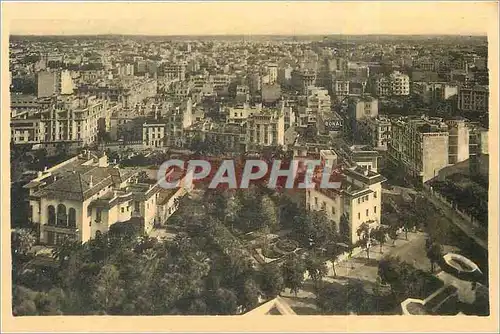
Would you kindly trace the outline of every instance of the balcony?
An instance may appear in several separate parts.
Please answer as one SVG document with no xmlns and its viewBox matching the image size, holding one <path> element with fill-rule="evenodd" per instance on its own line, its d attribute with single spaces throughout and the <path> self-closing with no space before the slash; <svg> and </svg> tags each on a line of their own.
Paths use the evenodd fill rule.
<svg viewBox="0 0 500 334">
<path fill-rule="evenodd" d="M 79 229 L 76 227 L 72 227 L 57 225 L 42 225 L 41 228 L 42 230 L 50 232 L 54 232 L 68 234 L 75 234 L 79 232 Z"/>
</svg>

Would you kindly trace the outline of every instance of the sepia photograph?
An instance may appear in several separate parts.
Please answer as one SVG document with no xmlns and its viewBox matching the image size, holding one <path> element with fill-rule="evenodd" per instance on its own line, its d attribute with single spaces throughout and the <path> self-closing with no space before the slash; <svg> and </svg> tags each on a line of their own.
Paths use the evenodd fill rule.
<svg viewBox="0 0 500 334">
<path fill-rule="evenodd" d="M 264 330 L 267 319 L 287 319 L 290 327 L 296 317 L 266 317 L 257 325 L 251 316 L 296 316 L 317 323 L 288 329 L 350 330 L 358 317 L 369 316 L 375 325 L 364 329 L 385 332 L 397 325 L 385 323 L 395 318 L 407 331 L 433 329 L 431 322 L 448 321 L 439 328 L 448 329 L 498 327 L 498 4 L 495 2 L 2 2 L 2 312 L 11 322 L 30 320 L 33 331 L 79 317 L 80 330 L 88 330 L 102 319 L 188 323 L 202 316 L 214 319 L 236 319 L 231 330 Z"/>
</svg>

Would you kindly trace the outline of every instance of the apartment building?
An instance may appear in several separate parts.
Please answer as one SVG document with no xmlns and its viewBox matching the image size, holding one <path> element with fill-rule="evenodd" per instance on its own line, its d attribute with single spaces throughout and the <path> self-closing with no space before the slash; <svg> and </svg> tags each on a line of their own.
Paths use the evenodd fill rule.
<svg viewBox="0 0 500 334">
<path fill-rule="evenodd" d="M 302 95 L 306 95 L 308 87 L 313 86 L 315 85 L 316 81 L 316 73 L 315 71 L 307 70 L 296 70 L 292 72 L 292 83 L 295 89 L 301 93 Z"/>
<path fill-rule="evenodd" d="M 166 128 L 166 124 L 158 120 L 149 120 L 144 123 L 142 127 L 142 134 L 143 146 L 147 148 L 154 148 L 163 147 L 165 143 Z"/>
<path fill-rule="evenodd" d="M 40 118 L 35 115 L 29 115 L 28 112 L 24 112 L 24 115 L 19 115 L 15 118 L 11 118 L 10 126 L 11 132 L 11 143 L 16 145 L 29 144 L 38 144 L 40 141 L 39 134 L 41 126 L 41 122 Z"/>
<path fill-rule="evenodd" d="M 253 115 L 258 114 L 262 111 L 262 105 L 258 104 L 252 107 L 249 103 L 244 103 L 242 106 L 228 107 L 225 112 L 226 114 L 226 122 L 229 124 L 235 124 L 242 125 L 249 117 Z"/>
<path fill-rule="evenodd" d="M 267 74 L 269 77 L 269 84 L 273 84 L 277 83 L 278 77 L 278 65 L 273 63 L 274 64 L 268 64 L 267 67 Z"/>
<path fill-rule="evenodd" d="M 10 113 L 11 117 L 15 117 L 20 114 L 27 111 L 39 111 L 43 109 L 43 104 L 39 103 L 39 99 L 34 95 L 16 94 L 10 94 Z"/>
<path fill-rule="evenodd" d="M 466 120 L 460 119 L 455 120 L 449 120 L 446 122 L 448 126 L 449 138 L 449 148 L 448 152 L 449 158 L 449 164 L 455 164 L 463 161 L 469 159 L 469 129 Z"/>
<path fill-rule="evenodd" d="M 334 76 L 332 80 L 332 93 L 334 98 L 338 101 L 340 101 L 349 96 L 350 92 L 350 81 L 346 79 L 338 78 Z"/>
<path fill-rule="evenodd" d="M 413 82 L 413 92 L 418 95 L 422 98 L 423 102 L 428 104 L 434 102 L 440 101 L 444 101 L 458 94 L 458 85 L 444 82 Z"/>
<path fill-rule="evenodd" d="M 351 119 L 360 120 L 366 118 L 372 118 L 377 117 L 378 113 L 378 99 L 367 95 L 359 97 L 353 97 L 349 99 L 348 104 L 348 113 Z"/>
<path fill-rule="evenodd" d="M 170 109 L 164 118 L 166 123 L 165 138 L 165 146 L 172 146 L 181 147 L 185 144 L 184 141 L 184 130 L 190 127 L 193 123 L 195 117 L 193 111 L 193 105 L 192 101 L 189 97 L 188 99 L 181 102 L 174 107 Z"/>
<path fill-rule="evenodd" d="M 105 131 L 109 129 L 110 125 L 111 108 L 105 100 L 98 99 L 95 97 L 78 97 L 80 98 L 70 97 L 53 97 L 42 111 L 21 114 L 11 118 L 11 141 L 13 144 L 34 143 L 39 143 L 50 146 L 60 142 L 82 146 L 88 145 L 96 141 L 99 131 Z"/>
<path fill-rule="evenodd" d="M 343 235 L 348 235 L 351 243 L 355 243 L 358 239 L 357 231 L 362 224 L 366 224 L 371 228 L 381 225 L 381 209 L 382 183 L 387 180 L 377 173 L 358 166 L 343 170 L 341 189 L 329 189 L 319 188 L 306 190 L 306 208 L 309 210 L 320 211 L 324 211 L 336 230 Z"/>
<path fill-rule="evenodd" d="M 458 109 L 462 111 L 471 112 L 477 112 L 484 113 L 488 112 L 489 108 L 489 90 L 488 86 L 477 86 L 473 87 L 460 87 L 458 94 Z"/>
<path fill-rule="evenodd" d="M 180 81 L 184 81 L 185 79 L 186 69 L 187 65 L 185 63 L 181 63 L 175 64 L 176 63 L 171 63 L 169 64 L 163 64 L 160 68 L 160 74 L 165 78 L 169 80 L 173 80 L 176 79 Z"/>
<path fill-rule="evenodd" d="M 218 93 L 219 94 L 223 94 L 228 92 L 228 89 L 231 82 L 231 78 L 229 75 L 225 74 L 218 74 L 216 75 L 211 75 L 209 78 L 209 82 L 213 85 L 214 91 Z"/>
<path fill-rule="evenodd" d="M 377 117 L 378 113 L 378 100 L 368 95 L 364 95 L 362 96 L 349 98 L 348 102 L 347 111 L 345 115 L 345 122 L 346 132 L 351 133 L 354 139 L 365 141 L 369 139 L 366 138 L 368 130 L 368 119 Z"/>
<path fill-rule="evenodd" d="M 225 149 L 232 151 L 239 151 L 243 148 L 242 145 L 245 141 L 246 135 L 245 128 L 238 124 L 224 123 L 222 124 L 209 121 L 201 121 L 184 130 L 186 140 L 186 144 L 190 144 L 194 138 L 202 139 L 202 141 L 209 140 L 216 143 L 221 143 Z"/>
<path fill-rule="evenodd" d="M 328 93 L 328 90 L 313 86 L 309 86 L 307 92 L 307 107 L 311 109 L 313 113 L 320 114 L 327 114 L 331 112 L 331 99 Z"/>
<path fill-rule="evenodd" d="M 121 77 L 134 76 L 134 65 L 132 64 L 127 63 L 123 63 L 121 64 L 117 64 L 116 67 L 116 71 L 117 75 Z"/>
<path fill-rule="evenodd" d="M 379 115 L 376 117 L 366 119 L 366 128 L 363 129 L 362 132 L 366 133 L 366 143 L 370 145 L 377 150 L 387 151 L 387 150 L 391 135 L 391 120 L 383 115 Z"/>
<path fill-rule="evenodd" d="M 145 78 L 143 79 L 134 79 L 130 81 L 125 81 L 121 83 L 120 92 L 120 102 L 124 108 L 132 108 L 141 103 L 146 99 L 156 96 L 158 87 L 157 80 L 153 79 Z"/>
<path fill-rule="evenodd" d="M 392 132 L 388 147 L 388 153 L 391 160 L 405 171 L 407 177 L 419 183 L 423 183 L 434 177 L 438 174 L 439 170 L 447 166 L 449 161 L 449 138 L 448 127 L 441 119 L 435 118 L 425 118 L 403 118 L 393 119 L 391 126 Z"/>
<path fill-rule="evenodd" d="M 485 155 L 489 154 L 489 143 L 488 136 L 489 138 L 489 133 L 488 129 L 482 127 L 476 124 L 469 124 L 469 156 L 478 155 Z"/>
<path fill-rule="evenodd" d="M 277 77 L 277 82 L 283 87 L 289 87 L 291 84 L 293 68 L 289 65 L 288 65 L 284 67 L 280 67 L 278 70 Z"/>
<path fill-rule="evenodd" d="M 395 71 L 388 76 L 379 76 L 375 81 L 375 94 L 378 96 L 406 96 L 410 94 L 410 83 L 409 76 L 398 71 Z"/>
<path fill-rule="evenodd" d="M 37 73 L 37 97 L 49 97 L 55 95 L 68 95 L 73 94 L 74 86 L 72 78 L 70 72 L 66 70 L 60 70 L 56 71 L 41 71 Z"/>
<path fill-rule="evenodd" d="M 318 122 L 318 116 L 312 109 L 305 106 L 299 106 L 297 109 L 297 126 L 299 127 L 306 128 L 312 126 L 317 126 Z"/>
<path fill-rule="evenodd" d="M 285 121 L 284 113 L 280 110 L 273 110 L 270 109 L 264 110 L 261 113 L 252 115 L 247 119 L 246 126 L 246 142 L 252 146 L 265 146 L 284 145 Z"/>
</svg>

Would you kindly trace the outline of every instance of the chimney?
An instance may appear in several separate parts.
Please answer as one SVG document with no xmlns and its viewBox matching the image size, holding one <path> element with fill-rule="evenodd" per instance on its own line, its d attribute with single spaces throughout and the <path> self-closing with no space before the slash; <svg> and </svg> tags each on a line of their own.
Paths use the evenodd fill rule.
<svg viewBox="0 0 500 334">
<path fill-rule="evenodd" d="M 363 170 L 365 171 L 363 172 L 365 176 L 368 176 L 368 172 L 369 172 L 367 168 Z"/>
<path fill-rule="evenodd" d="M 90 175 L 89 186 L 91 189 L 93 186 L 93 177 L 94 176 Z"/>
<path fill-rule="evenodd" d="M 44 172 L 47 172 L 48 168 L 46 165 L 44 168 Z"/>
</svg>

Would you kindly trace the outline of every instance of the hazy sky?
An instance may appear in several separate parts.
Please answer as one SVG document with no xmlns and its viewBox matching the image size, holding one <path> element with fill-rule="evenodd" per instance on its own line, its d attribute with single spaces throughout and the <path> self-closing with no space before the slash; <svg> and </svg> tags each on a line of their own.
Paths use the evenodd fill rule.
<svg viewBox="0 0 500 334">
<path fill-rule="evenodd" d="M 358 2 L 275 2 L 203 3 L 197 2 L 171 3 L 3 3 L 2 14 L 7 18 L 6 23 L 11 34 L 111 34 L 192 35 L 209 34 L 450 34 L 483 35 L 487 32 L 493 19 L 497 16 L 497 4 L 493 2 L 405 2 L 401 1 L 376 3 Z"/>
</svg>

